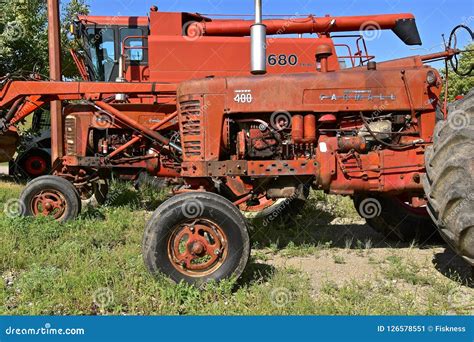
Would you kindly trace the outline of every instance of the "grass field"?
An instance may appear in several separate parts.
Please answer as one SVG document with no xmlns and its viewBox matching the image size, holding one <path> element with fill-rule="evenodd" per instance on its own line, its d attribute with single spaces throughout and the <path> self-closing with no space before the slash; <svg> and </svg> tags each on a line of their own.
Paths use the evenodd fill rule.
<svg viewBox="0 0 474 342">
<path fill-rule="evenodd" d="M 208 285 L 204 288 L 198 289 L 182 284 L 175 285 L 163 278 L 155 278 L 148 274 L 143 265 L 140 248 L 143 228 L 150 213 L 165 197 L 165 193 L 158 193 L 149 189 L 138 192 L 126 184 L 114 183 L 111 195 L 112 200 L 99 210 L 88 210 L 75 222 L 60 224 L 44 218 L 39 219 L 11 217 L 10 213 L 23 186 L 4 181 L 0 185 L 0 206 L 5 209 L 0 214 L 0 263 L 2 279 L 0 286 L 0 315 L 89 315 L 112 314 L 142 315 L 146 314 L 167 315 L 266 315 L 270 314 L 299 315 L 327 314 L 346 315 L 473 314 L 473 293 L 469 270 L 448 250 L 441 246 L 425 246 L 421 248 L 413 244 L 390 244 L 368 228 L 355 212 L 349 199 L 324 196 L 319 193 L 313 193 L 304 213 L 291 224 L 284 226 L 275 221 L 270 228 L 254 225 L 252 231 L 253 257 L 240 281 Z"/>
</svg>

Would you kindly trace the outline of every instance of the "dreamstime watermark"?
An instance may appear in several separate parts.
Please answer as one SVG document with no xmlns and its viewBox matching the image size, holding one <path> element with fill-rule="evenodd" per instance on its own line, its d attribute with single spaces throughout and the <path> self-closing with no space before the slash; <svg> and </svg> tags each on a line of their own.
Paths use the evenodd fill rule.
<svg viewBox="0 0 474 342">
<path fill-rule="evenodd" d="M 21 335 L 28 336 L 43 335 L 41 336 L 48 335 L 85 335 L 85 328 L 53 328 L 50 323 L 46 323 L 43 327 L 35 328 L 25 328 L 21 327 L 21 328 L 9 326 L 9 327 L 5 329 L 5 334 L 8 336 L 16 335 L 20 336 Z"/>
<path fill-rule="evenodd" d="M 456 110 L 450 114 L 448 118 L 448 126 L 454 130 L 461 130 L 470 126 L 471 126 L 470 117 L 465 111 L 461 110 Z"/>
<path fill-rule="evenodd" d="M 270 298 L 272 305 L 278 308 L 282 308 L 288 305 L 292 300 L 292 295 L 290 290 L 286 288 L 282 287 L 278 288 L 276 288 L 272 290 L 270 294 Z"/>
<path fill-rule="evenodd" d="M 89 39 L 84 42 L 85 44 L 85 48 L 90 50 L 91 46 L 94 46 L 103 39 L 104 34 L 110 29 L 112 29 L 116 24 L 117 26 L 118 20 L 121 18 L 120 13 L 116 14 L 118 15 L 115 15 L 105 27 L 99 29 L 99 31 L 92 36 L 90 37 L 89 35 Z"/>
<path fill-rule="evenodd" d="M 292 117 L 290 113 L 288 111 L 284 110 L 279 110 L 274 112 L 273 112 L 270 118 L 270 124 L 274 130 L 279 131 L 280 131 L 291 128 L 292 122 Z"/>
<path fill-rule="evenodd" d="M 467 207 L 470 203 L 474 202 L 474 193 L 470 193 L 467 197 L 465 201 L 464 201 L 450 212 L 445 218 L 441 220 L 441 224 L 445 226 L 447 222 L 456 220 L 456 219 L 465 209 L 469 209 Z"/>
<path fill-rule="evenodd" d="M 4 0 L 0 0 L 0 26 L 2 30 L 0 33 L 1 36 L 6 39 L 11 41 L 15 41 L 19 40 L 25 36 L 26 32 L 24 25 L 20 21 L 16 20 L 11 20 L 11 18 L 7 19 L 5 15 L 6 12 L 2 9 L 8 2 L 10 5 L 10 1 Z M 14 4 L 19 10 L 27 11 L 27 0 L 16 0 Z"/>
<path fill-rule="evenodd" d="M 16 21 L 11 21 L 5 24 L 2 35 L 6 39 L 10 41 L 17 41 L 21 39 L 25 36 L 26 31 L 24 25 L 19 21 L 14 20 Z"/>
<path fill-rule="evenodd" d="M 472 295 L 468 295 L 458 290 L 460 289 L 454 289 L 449 292 L 448 297 L 448 302 L 450 309 L 454 310 L 455 311 L 462 311 L 466 312 L 467 310 L 470 314 L 474 314 L 474 298 Z"/>
<path fill-rule="evenodd" d="M 193 219 L 200 217 L 203 214 L 204 210 L 204 206 L 202 202 L 198 200 L 192 199 L 193 200 L 188 200 L 182 205 L 181 209 L 183 214 L 186 218 Z"/>
<path fill-rule="evenodd" d="M 104 130 L 110 128 L 114 125 L 115 121 L 115 118 L 111 115 L 107 113 L 103 112 L 95 112 L 93 116 L 93 123 L 94 127 L 100 130 Z"/>
<path fill-rule="evenodd" d="M 17 199 L 9 199 L 4 205 L 4 212 L 6 216 L 10 218 L 14 218 L 22 216 L 25 212 L 26 208 L 24 203 L 21 201 Z"/>
<path fill-rule="evenodd" d="M 196 21 L 190 21 L 183 25 L 183 36 L 185 40 L 190 41 L 196 41 L 200 39 L 200 38 L 204 36 L 204 29 L 202 26 L 202 24 Z"/>
<path fill-rule="evenodd" d="M 474 20 L 474 16 L 471 16 L 467 17 L 462 17 L 462 25 L 469 26 Z"/>
<path fill-rule="evenodd" d="M 113 291 L 109 288 L 99 288 L 94 292 L 93 296 L 93 300 L 96 305 L 101 308 L 106 307 L 113 303 L 114 302 L 114 298 Z"/>
<path fill-rule="evenodd" d="M 287 19 L 286 20 L 284 24 L 277 30 L 277 32 L 268 39 L 267 38 L 266 48 L 267 48 L 277 40 L 276 36 L 282 35 L 286 34 L 286 32 L 291 25 L 295 22 L 297 22 L 297 20 L 299 16 L 299 12 L 296 12 L 293 16 Z"/>
<path fill-rule="evenodd" d="M 272 222 L 276 219 L 286 210 L 289 205 L 291 205 L 291 202 L 298 197 L 296 193 L 292 196 L 287 198 L 276 208 L 267 216 L 266 217 L 262 223 L 263 226 L 266 227 Z"/>
<path fill-rule="evenodd" d="M 362 24 L 360 28 L 360 33 L 365 40 L 368 41 L 372 41 L 380 38 L 381 36 L 381 27 L 377 22 L 373 21 L 367 21 Z"/>
<path fill-rule="evenodd" d="M 382 207 L 380 202 L 377 199 L 373 198 L 365 198 L 359 205 L 358 209 L 359 213 L 363 218 L 368 219 L 372 219 L 381 215 L 382 211 Z"/>
</svg>

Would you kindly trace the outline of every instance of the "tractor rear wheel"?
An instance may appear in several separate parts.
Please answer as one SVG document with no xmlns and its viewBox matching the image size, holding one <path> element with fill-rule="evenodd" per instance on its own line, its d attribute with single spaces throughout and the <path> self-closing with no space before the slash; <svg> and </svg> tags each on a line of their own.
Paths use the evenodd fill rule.
<svg viewBox="0 0 474 342">
<path fill-rule="evenodd" d="M 23 216 L 48 216 L 53 218 L 58 221 L 63 222 L 76 218 L 79 214 L 81 210 L 81 203 L 79 194 L 73 184 L 62 178 L 55 176 L 42 176 L 30 182 L 23 191 L 20 197 L 20 203 Z"/>
<path fill-rule="evenodd" d="M 248 219 L 265 220 L 269 220 L 271 221 L 276 220 L 283 223 L 287 223 L 293 219 L 302 212 L 305 207 L 308 198 L 310 194 L 310 187 L 307 183 L 302 183 L 298 189 L 298 195 L 290 198 L 285 198 L 273 199 L 267 198 L 265 191 L 257 198 L 241 204 L 240 203 L 239 208 L 243 215 Z"/>
<path fill-rule="evenodd" d="M 426 174 L 423 178 L 423 183 L 429 202 L 428 210 L 443 237 L 455 251 L 474 266 L 474 157 L 473 153 L 474 147 L 474 89 L 462 100 L 451 105 L 447 120 L 438 122 L 433 137 L 433 145 L 428 147 L 425 154 L 426 168 Z"/>
<path fill-rule="evenodd" d="M 164 274 L 176 282 L 184 281 L 198 286 L 213 280 L 218 281 L 229 278 L 238 278 L 242 273 L 248 261 L 250 252 L 250 245 L 246 219 L 230 201 L 219 195 L 205 192 L 200 193 L 196 192 L 177 195 L 164 202 L 155 212 L 147 224 L 144 235 L 142 249 L 144 261 L 149 271 L 153 274 Z"/>
<path fill-rule="evenodd" d="M 248 219 L 266 219 L 273 216 L 280 217 L 284 221 L 299 214 L 304 208 L 306 204 L 306 200 L 300 198 L 288 199 L 283 198 L 274 200 L 265 198 L 259 200 L 259 203 L 244 203 L 238 206 L 243 215 Z"/>
<path fill-rule="evenodd" d="M 51 156 L 47 152 L 40 150 L 33 150 L 22 156 L 18 160 L 18 168 L 21 173 L 26 177 L 32 179 L 45 175 L 49 174 L 51 170 Z"/>
<path fill-rule="evenodd" d="M 400 198 L 378 195 L 372 195 L 360 194 L 353 197 L 355 207 L 361 217 L 366 219 L 367 224 L 374 230 L 378 232 L 390 240 L 407 242 L 415 240 L 423 243 L 434 239 L 438 236 L 435 225 L 427 212 L 426 207 L 414 208 Z"/>
</svg>

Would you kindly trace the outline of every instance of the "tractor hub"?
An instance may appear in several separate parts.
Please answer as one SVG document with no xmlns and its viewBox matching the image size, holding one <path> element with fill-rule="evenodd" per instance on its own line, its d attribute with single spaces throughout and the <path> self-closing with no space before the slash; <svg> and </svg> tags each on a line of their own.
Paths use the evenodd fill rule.
<svg viewBox="0 0 474 342">
<path fill-rule="evenodd" d="M 46 173 L 48 169 L 48 165 L 45 159 L 39 156 L 30 156 L 25 160 L 24 164 L 24 168 L 26 172 L 30 175 L 35 177 L 40 176 Z"/>
<path fill-rule="evenodd" d="M 32 211 L 35 216 L 51 216 L 58 220 L 63 216 L 66 211 L 67 207 L 67 203 L 63 195 L 59 192 L 55 190 L 47 190 L 38 194 L 33 198 L 31 203 Z"/>
<path fill-rule="evenodd" d="M 192 243 L 190 247 L 191 251 L 191 253 L 195 256 L 202 256 L 205 251 L 205 246 L 199 241 L 195 241 L 197 242 Z"/>
<path fill-rule="evenodd" d="M 168 242 L 168 256 L 174 267 L 180 272 L 189 276 L 204 276 L 213 272 L 222 265 L 226 258 L 226 254 L 227 238 L 219 226 L 207 220 L 197 220 L 175 227 Z"/>
</svg>

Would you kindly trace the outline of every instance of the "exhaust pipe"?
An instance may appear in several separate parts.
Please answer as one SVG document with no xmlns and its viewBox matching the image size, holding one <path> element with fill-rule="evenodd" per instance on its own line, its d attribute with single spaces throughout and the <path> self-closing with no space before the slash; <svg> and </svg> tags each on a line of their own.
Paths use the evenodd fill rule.
<svg viewBox="0 0 474 342">
<path fill-rule="evenodd" d="M 262 0 L 255 0 L 255 24 L 251 26 L 251 73 L 255 75 L 266 74 L 267 70 L 266 69 L 267 60 L 266 55 L 266 27 L 263 23 L 262 16 L 263 18 L 262 9 Z"/>
</svg>

